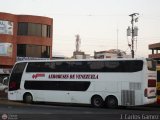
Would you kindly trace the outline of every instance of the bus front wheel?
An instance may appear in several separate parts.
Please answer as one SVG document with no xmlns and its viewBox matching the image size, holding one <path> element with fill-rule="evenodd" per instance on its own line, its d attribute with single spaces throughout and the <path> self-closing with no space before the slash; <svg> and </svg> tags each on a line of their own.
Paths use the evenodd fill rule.
<svg viewBox="0 0 160 120">
<path fill-rule="evenodd" d="M 26 103 L 30 103 L 29 104 L 33 102 L 33 98 L 31 94 L 29 93 L 25 93 L 23 97 L 23 101 Z"/>
<path fill-rule="evenodd" d="M 101 96 L 97 95 L 96 95 L 92 97 L 91 102 L 91 103 L 93 107 L 98 107 L 96 108 L 102 107 L 104 102 Z"/>
</svg>

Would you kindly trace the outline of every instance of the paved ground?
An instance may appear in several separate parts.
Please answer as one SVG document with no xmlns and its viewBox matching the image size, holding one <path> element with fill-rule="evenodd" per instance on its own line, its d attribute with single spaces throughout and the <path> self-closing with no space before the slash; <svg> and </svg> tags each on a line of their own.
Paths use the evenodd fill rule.
<svg viewBox="0 0 160 120">
<path fill-rule="evenodd" d="M 9 120 L 160 120 L 160 107 L 156 106 L 148 106 L 134 107 L 130 107 L 122 108 L 120 107 L 116 109 L 98 108 L 94 108 L 89 106 L 73 105 L 69 105 L 49 104 L 40 103 L 32 104 L 26 104 L 19 102 L 15 102 L 9 101 L 6 99 L 1 99 L 0 102 L 0 117 L 4 117 L 7 116 Z"/>
<path fill-rule="evenodd" d="M 6 99 L 7 97 L 7 93 L 5 93 L 2 91 L 0 91 L 0 99 Z"/>
<path fill-rule="evenodd" d="M 9 120 L 58 120 L 107 120 L 134 120 L 160 120 L 160 105 L 155 104 L 144 106 L 133 107 L 129 107 L 123 108 L 125 107 L 120 107 L 116 109 L 98 108 L 93 108 L 89 106 L 73 105 L 64 105 L 51 103 L 47 103 L 25 104 L 21 102 L 15 102 L 7 100 L 7 94 L 2 92 L 0 92 L 0 119 L 1 120 L 1 118 L 7 116 Z M 151 117 L 153 118 L 148 118 Z"/>
</svg>

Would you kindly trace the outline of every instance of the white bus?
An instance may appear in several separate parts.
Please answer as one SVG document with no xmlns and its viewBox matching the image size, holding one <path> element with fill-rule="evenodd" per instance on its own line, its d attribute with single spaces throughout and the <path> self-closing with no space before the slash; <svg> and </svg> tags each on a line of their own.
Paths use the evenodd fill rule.
<svg viewBox="0 0 160 120">
<path fill-rule="evenodd" d="M 156 64 L 154 60 L 148 59 L 109 59 L 79 60 L 37 60 L 17 62 L 14 66 L 12 71 L 10 75 L 9 89 L 8 94 L 8 99 L 16 101 L 23 101 L 27 103 L 30 103 L 38 101 L 49 102 L 67 103 L 90 104 L 96 107 L 101 107 L 105 105 L 108 107 L 113 108 L 119 106 L 131 106 L 148 104 L 156 102 Z"/>
</svg>

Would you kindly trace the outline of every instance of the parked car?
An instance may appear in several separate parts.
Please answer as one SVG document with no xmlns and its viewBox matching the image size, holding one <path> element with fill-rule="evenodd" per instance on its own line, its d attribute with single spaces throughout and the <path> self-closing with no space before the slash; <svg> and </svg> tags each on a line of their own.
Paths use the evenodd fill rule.
<svg viewBox="0 0 160 120">
<path fill-rule="evenodd" d="M 3 77 L 3 83 L 2 81 L 3 84 L 8 86 L 9 81 L 9 77 L 5 77 L 4 79 Z"/>
<path fill-rule="evenodd" d="M 0 91 L 4 91 L 6 94 L 8 91 L 8 86 L 1 83 L 0 84 Z"/>
<path fill-rule="evenodd" d="M 2 83 L 0 83 L 0 91 L 4 91 L 6 94 L 8 91 L 8 84 L 9 80 L 8 77 L 6 77 L 4 78 Z"/>
</svg>

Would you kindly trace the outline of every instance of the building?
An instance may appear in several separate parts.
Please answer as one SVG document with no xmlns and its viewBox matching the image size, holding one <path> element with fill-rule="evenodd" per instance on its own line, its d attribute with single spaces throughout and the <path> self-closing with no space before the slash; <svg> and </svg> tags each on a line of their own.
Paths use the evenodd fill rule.
<svg viewBox="0 0 160 120">
<path fill-rule="evenodd" d="M 79 51 L 74 51 L 73 53 L 73 57 L 71 58 L 78 59 L 90 59 L 90 55 L 89 54 L 85 54 L 85 52 Z"/>
<path fill-rule="evenodd" d="M 156 60 L 160 60 L 160 43 L 156 43 L 152 44 L 149 44 L 149 50 L 153 51 L 151 53 L 150 55 L 149 53 L 149 58 L 152 58 Z"/>
<path fill-rule="evenodd" d="M 153 44 L 149 44 L 148 48 L 149 46 L 149 50 L 153 51 L 151 53 L 151 55 L 150 53 L 148 57 L 153 59 L 157 61 L 157 104 L 160 104 L 160 43 L 155 43 Z"/>
<path fill-rule="evenodd" d="M 125 52 L 118 49 L 119 50 L 115 49 L 111 49 L 111 50 L 104 51 L 100 51 L 96 52 L 95 50 L 94 54 L 94 58 L 97 59 L 113 58 L 131 58 L 131 56 L 130 55 L 126 55 L 126 53 Z"/>
<path fill-rule="evenodd" d="M 25 15 L 16 15 L 8 13 L 4 13 L 0 12 L 0 74 L 8 73 L 16 61 L 25 59 L 34 59 L 45 58 L 50 59 L 52 55 L 52 33 L 53 19 L 51 18 L 39 16 Z"/>
</svg>

